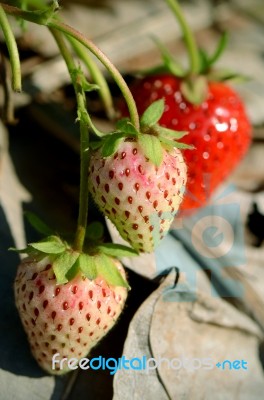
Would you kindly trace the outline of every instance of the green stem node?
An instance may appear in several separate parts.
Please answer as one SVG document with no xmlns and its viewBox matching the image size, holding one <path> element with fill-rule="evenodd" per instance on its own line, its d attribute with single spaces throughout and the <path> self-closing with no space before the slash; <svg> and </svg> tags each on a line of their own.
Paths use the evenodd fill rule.
<svg viewBox="0 0 264 400">
<path fill-rule="evenodd" d="M 74 50 L 78 57 L 82 60 L 86 67 L 89 72 L 93 82 L 99 86 L 99 95 L 103 104 L 108 117 L 111 120 L 115 118 L 115 112 L 113 104 L 112 96 L 108 85 L 106 80 L 103 74 L 97 65 L 94 61 L 88 54 L 84 49 L 84 48 L 78 41 L 74 39 L 70 36 L 67 37 L 71 44 Z"/>
</svg>

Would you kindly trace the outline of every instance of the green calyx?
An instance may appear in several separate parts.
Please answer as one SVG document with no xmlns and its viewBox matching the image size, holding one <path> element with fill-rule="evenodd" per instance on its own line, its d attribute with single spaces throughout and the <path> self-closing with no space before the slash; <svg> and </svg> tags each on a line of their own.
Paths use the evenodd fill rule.
<svg viewBox="0 0 264 400">
<path fill-rule="evenodd" d="M 57 284 L 64 284 L 73 279 L 79 272 L 88 279 L 93 280 L 99 277 L 103 278 L 109 285 L 130 288 L 127 282 L 117 268 L 114 259 L 118 258 L 135 256 L 139 255 L 135 250 L 129 247 L 112 243 L 105 243 L 94 245 L 85 252 L 80 252 L 73 250 L 69 244 L 53 234 L 38 242 L 28 244 L 26 248 L 21 250 L 13 249 L 9 249 L 31 256 L 38 261 L 45 257 L 49 256 L 52 263 L 52 267 L 57 280 Z"/>
<path fill-rule="evenodd" d="M 177 0 L 165 0 L 179 23 L 188 54 L 189 62 L 187 70 L 171 55 L 169 50 L 157 38 L 153 38 L 160 51 L 163 64 L 148 70 L 142 71 L 143 76 L 148 75 L 168 73 L 177 77 L 181 81 L 180 86 L 180 90 L 187 101 L 195 105 L 200 105 L 206 100 L 208 93 L 208 82 L 213 81 L 244 81 L 248 79 L 230 71 L 214 68 L 215 63 L 219 60 L 225 49 L 228 42 L 228 36 L 225 31 L 220 38 L 215 50 L 210 56 L 205 50 L 198 47 L 194 36 L 186 20 L 183 12 Z"/>
<path fill-rule="evenodd" d="M 192 149 L 194 147 L 177 141 L 187 134 L 187 132 L 180 132 L 162 127 L 158 122 L 163 114 L 165 106 L 163 98 L 154 102 L 145 110 L 140 119 L 140 130 L 137 130 L 128 118 L 121 119 L 117 122 L 116 131 L 104 136 L 98 140 L 90 142 L 90 145 L 93 150 L 101 149 L 101 153 L 103 157 L 108 157 L 114 154 L 118 149 L 121 142 L 128 140 L 138 142 L 146 158 L 150 160 L 157 167 L 161 164 L 163 157 L 163 149 L 169 151 L 174 148 L 187 149 Z"/>
<path fill-rule="evenodd" d="M 216 69 L 214 68 L 214 64 L 218 61 L 226 47 L 228 40 L 227 32 L 223 34 L 220 38 L 215 51 L 212 55 L 207 54 L 203 49 L 197 49 L 197 58 L 198 62 L 195 72 L 190 69 L 185 70 L 183 66 L 171 55 L 169 50 L 157 39 L 154 39 L 156 44 L 160 51 L 163 63 L 161 65 L 141 72 L 145 75 L 150 75 L 164 73 L 168 73 L 175 76 L 181 80 L 181 90 L 185 98 L 192 104 L 199 105 L 206 99 L 208 91 L 208 82 L 212 81 L 241 80 L 247 79 L 228 70 Z"/>
</svg>

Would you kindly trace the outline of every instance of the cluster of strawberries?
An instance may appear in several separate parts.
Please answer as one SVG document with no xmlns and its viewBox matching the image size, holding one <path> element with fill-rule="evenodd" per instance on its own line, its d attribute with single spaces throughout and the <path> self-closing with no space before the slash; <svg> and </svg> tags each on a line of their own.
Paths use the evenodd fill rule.
<svg viewBox="0 0 264 400">
<path fill-rule="evenodd" d="M 165 52 L 165 63 L 158 73 L 135 78 L 130 88 L 140 115 L 140 129 L 131 123 L 123 100 L 118 104 L 119 113 L 124 118 L 118 121 L 116 131 L 91 144 L 92 148 L 88 176 L 90 193 L 103 214 L 113 222 L 121 236 L 134 248 L 134 254 L 141 252 L 152 252 L 169 229 L 178 210 L 186 215 L 205 205 L 208 197 L 222 181 L 228 177 L 247 151 L 251 138 L 251 127 L 242 101 L 234 90 L 224 82 L 221 73 L 219 82 L 212 73 L 212 61 L 204 55 L 200 70 L 194 75 L 177 68 Z M 85 258 L 62 242 L 51 236 L 48 241 L 31 245 L 26 249 L 30 256 L 24 260 L 18 269 L 15 285 L 16 304 L 29 340 L 32 352 L 41 367 L 50 373 L 62 374 L 68 371 L 67 362 L 63 364 L 63 368 L 51 369 L 53 355 L 59 353 L 61 358 L 84 357 L 89 351 L 108 331 L 122 312 L 128 292 L 124 269 L 116 257 L 125 256 L 127 249 L 108 246 L 97 246 Z M 205 174 L 210 179 L 209 194 L 204 185 Z"/>
</svg>

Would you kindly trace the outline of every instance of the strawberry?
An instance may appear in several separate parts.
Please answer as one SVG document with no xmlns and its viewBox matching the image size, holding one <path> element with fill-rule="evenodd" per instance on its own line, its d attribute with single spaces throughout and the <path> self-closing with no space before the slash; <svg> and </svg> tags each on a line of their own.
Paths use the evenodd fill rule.
<svg viewBox="0 0 264 400">
<path fill-rule="evenodd" d="M 130 88 L 137 105 L 140 114 L 155 100 L 161 98 L 165 99 L 165 110 L 159 122 L 164 127 L 190 132 L 185 138 L 185 143 L 193 144 L 195 149 L 191 151 L 187 149 L 184 152 L 184 158 L 188 168 L 188 179 L 186 193 L 180 210 L 188 212 L 206 204 L 210 196 L 215 190 L 230 174 L 245 154 L 250 144 L 251 138 L 251 126 L 242 101 L 234 90 L 226 84 L 221 82 L 209 82 L 207 97 L 201 104 L 196 105 L 186 100 L 181 90 L 182 79 L 169 74 L 155 75 L 136 80 Z"/>
<path fill-rule="evenodd" d="M 170 130 L 163 129 L 156 124 L 156 120 L 160 118 L 164 108 L 163 101 L 158 101 L 145 111 L 141 119 L 141 132 L 134 132 L 134 136 L 128 137 L 124 134 L 116 132 L 118 143 L 111 155 L 105 156 L 109 153 L 104 153 L 105 148 L 100 148 L 93 153 L 90 160 L 89 183 L 89 188 L 95 202 L 103 213 L 114 223 L 122 237 L 136 250 L 142 252 L 151 252 L 167 232 L 172 222 L 182 200 L 186 182 L 186 167 L 180 150 L 176 147 L 177 143 L 173 139 L 181 136 L 185 133 L 180 133 Z M 128 121 L 124 121 L 125 126 L 121 124 L 121 130 L 134 129 Z M 109 141 L 114 137 L 110 134 Z M 155 107 L 154 118 L 152 112 Z"/>
<path fill-rule="evenodd" d="M 184 158 L 188 167 L 188 179 L 185 198 L 180 207 L 181 211 L 186 214 L 190 214 L 198 208 L 205 205 L 217 187 L 228 177 L 239 163 L 249 148 L 252 128 L 242 100 L 234 89 L 224 81 L 238 77 L 234 73 L 216 70 L 213 66 L 222 53 L 227 42 L 226 33 L 222 36 L 214 54 L 210 57 L 204 51 L 197 48 L 195 41 L 176 0 L 166 0 L 168 4 L 176 15 L 181 25 L 189 53 L 190 67 L 187 71 L 172 57 L 167 49 L 157 40 L 157 44 L 160 49 L 164 64 L 159 67 L 155 67 L 148 71 L 146 75 L 136 77 L 129 85 L 140 115 L 154 101 L 162 98 L 165 102 L 165 110 L 159 121 L 160 125 L 167 128 L 188 131 L 189 135 L 185 139 L 185 143 L 191 143 L 196 149 L 192 151 L 184 150 Z M 122 100 L 118 106 L 122 116 L 127 115 L 126 108 Z"/>
<path fill-rule="evenodd" d="M 112 244 L 99 246 L 96 252 L 91 255 L 76 252 L 69 248 L 63 247 L 63 243 L 57 238 L 52 237 L 45 241 L 31 244 L 25 251 L 29 253 L 28 257 L 23 259 L 17 270 L 14 287 L 16 305 L 24 328 L 26 332 L 32 353 L 41 367 L 50 374 L 62 374 L 67 372 L 71 369 L 68 364 L 68 360 L 72 358 L 80 359 L 86 356 L 89 352 L 107 333 L 114 325 L 124 307 L 128 289 L 124 270 L 120 262 L 107 254 L 116 253 L 116 246 Z M 123 255 L 128 254 L 124 247 L 117 246 Z M 56 362 L 52 363 L 52 358 L 56 354 Z M 63 358 L 67 359 L 63 363 L 59 363 Z M 58 253 L 63 248 L 63 252 Z"/>
</svg>

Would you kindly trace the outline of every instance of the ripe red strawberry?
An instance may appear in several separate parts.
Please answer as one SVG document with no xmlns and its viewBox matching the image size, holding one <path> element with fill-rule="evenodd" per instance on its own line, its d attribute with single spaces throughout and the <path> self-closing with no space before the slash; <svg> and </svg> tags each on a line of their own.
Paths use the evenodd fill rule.
<svg viewBox="0 0 264 400">
<path fill-rule="evenodd" d="M 210 56 L 202 49 L 198 49 L 195 39 L 187 23 L 177 0 L 166 0 L 181 26 L 189 57 L 190 67 L 186 70 L 172 57 L 167 49 L 161 43 L 157 42 L 160 49 L 163 61 L 163 65 L 151 69 L 145 76 L 137 78 L 131 83 L 130 88 L 140 114 L 154 101 L 161 98 L 165 100 L 165 110 L 159 122 L 162 126 L 172 129 L 189 131 L 189 135 L 185 139 L 185 143 L 191 143 L 196 149 L 192 151 L 184 150 L 184 158 L 188 167 L 188 179 L 185 198 L 181 205 L 180 210 L 189 214 L 199 207 L 204 206 L 218 185 L 224 181 L 239 163 L 250 145 L 252 128 L 243 103 L 236 91 L 223 81 L 239 77 L 229 71 L 216 70 L 213 66 L 222 53 L 227 43 L 227 34 L 222 36 L 215 52 Z M 123 101 L 119 106 L 122 115 L 128 115 Z"/>
<path fill-rule="evenodd" d="M 191 148 L 191 146 L 176 142 L 176 139 L 183 137 L 185 133 L 163 128 L 157 124 L 164 110 L 164 100 L 158 100 L 145 110 L 140 119 L 139 130 L 127 119 L 122 120 L 117 123 L 117 131 L 104 137 L 100 142 L 96 142 L 91 145 L 97 149 L 91 156 L 89 174 L 89 189 L 100 210 L 114 223 L 122 237 L 136 250 L 142 252 L 152 252 L 168 230 L 182 201 L 186 183 L 186 166 L 179 148 Z"/>
<path fill-rule="evenodd" d="M 58 256 L 41 254 L 36 252 L 23 260 L 18 268 L 14 288 L 16 305 L 29 341 L 32 353 L 39 364 L 46 372 L 53 374 L 62 374 L 69 371 L 68 361 L 64 361 L 60 366 L 59 362 L 64 358 L 70 359 L 75 358 L 80 359 L 86 356 L 89 352 L 106 334 L 111 329 L 122 312 L 127 295 L 127 285 L 125 279 L 125 272 L 119 261 L 103 253 L 91 256 L 84 254 L 79 255 L 68 249 Z M 73 262 L 75 273 L 68 282 L 65 278 L 65 272 Z M 106 251 L 113 251 L 115 245 L 105 246 Z M 56 363 L 52 363 L 52 358 L 57 352 Z M 60 263 L 60 269 L 66 269 L 62 272 L 57 271 Z M 66 280 L 66 283 L 58 283 L 58 280 Z M 70 256 L 71 264 L 67 263 Z M 33 244 L 34 248 L 40 244 Z M 58 263 L 58 259 L 65 262 Z M 79 262 L 77 257 L 82 257 Z"/>
<path fill-rule="evenodd" d="M 186 100 L 181 90 L 182 79 L 176 77 L 171 74 L 149 76 L 136 80 L 130 87 L 140 114 L 155 100 L 161 98 L 165 99 L 165 110 L 159 122 L 162 126 L 183 131 L 189 131 L 189 135 L 185 136 L 185 143 L 194 144 L 195 150 L 184 150 L 184 158 L 188 167 L 188 180 L 185 196 L 180 209 L 187 212 L 193 209 L 203 206 L 219 184 L 227 178 L 245 154 L 250 144 L 251 138 L 251 126 L 242 101 L 234 90 L 226 84 L 221 82 L 209 82 L 207 97 L 198 106 Z"/>
</svg>

